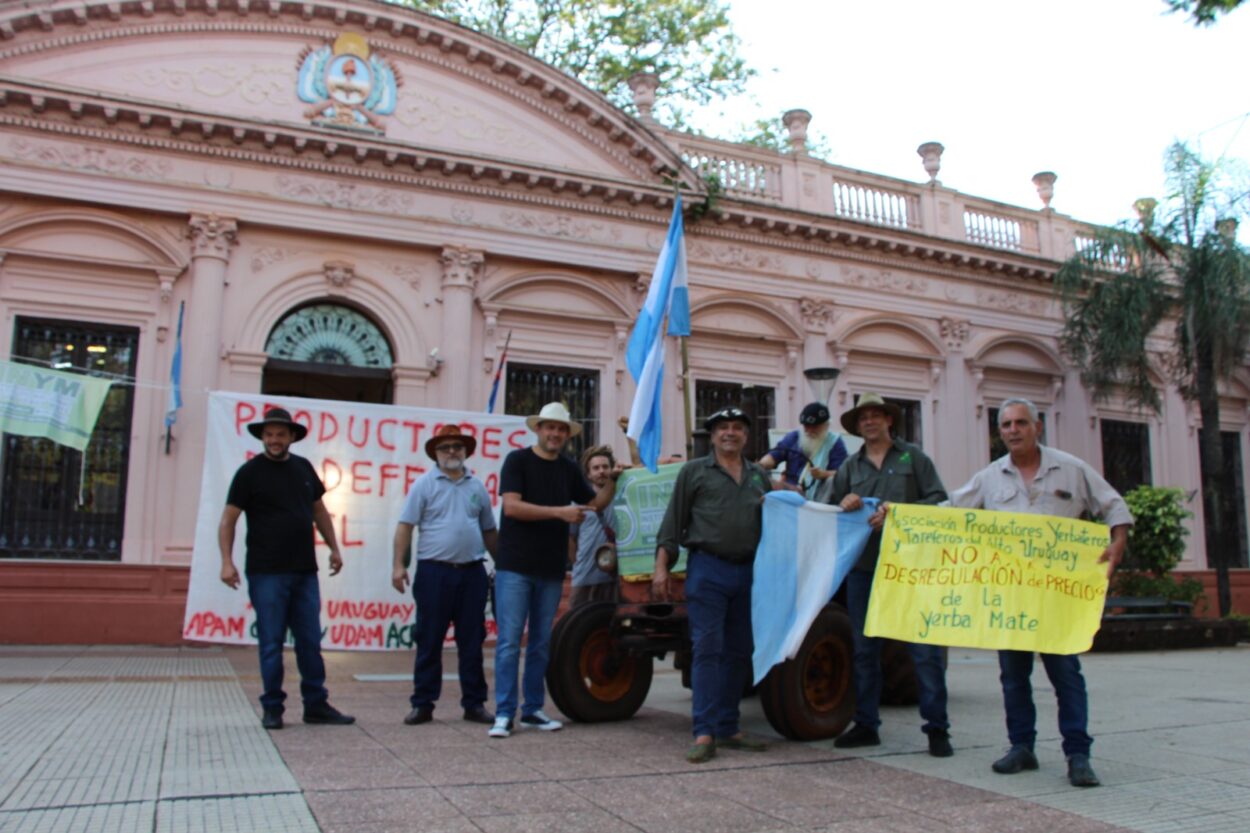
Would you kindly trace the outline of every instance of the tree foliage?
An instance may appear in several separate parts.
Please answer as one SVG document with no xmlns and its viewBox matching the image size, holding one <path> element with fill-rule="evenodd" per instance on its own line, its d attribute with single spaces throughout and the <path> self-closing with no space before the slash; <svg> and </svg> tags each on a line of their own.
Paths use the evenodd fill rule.
<svg viewBox="0 0 1250 833">
<path fill-rule="evenodd" d="M 632 107 L 627 80 L 638 71 L 657 73 L 663 93 L 656 105 L 656 118 L 671 124 L 682 124 L 686 115 L 678 103 L 700 105 L 741 93 L 748 79 L 755 75 L 739 55 L 740 39 L 733 33 L 726 5 L 715 0 L 474 0 L 395 0 L 511 43 L 606 95 L 617 106 Z"/>
<path fill-rule="evenodd" d="M 1228 14 L 1242 4 L 1243 0 L 1164 0 L 1171 13 L 1184 13 L 1189 15 L 1191 23 L 1197 26 L 1208 26 L 1214 24 L 1219 16 Z"/>
<path fill-rule="evenodd" d="M 1184 397 L 1198 403 L 1202 422 L 1199 437 L 1205 519 L 1211 532 L 1208 541 L 1227 542 L 1219 492 L 1224 463 L 1219 428 L 1219 380 L 1226 379 L 1244 362 L 1250 335 L 1250 257 L 1235 240 L 1236 219 L 1243 209 L 1246 192 L 1231 186 L 1224 172 L 1179 143 L 1168 149 L 1165 168 L 1170 192 L 1161 204 L 1149 198 L 1137 202 L 1139 223 L 1101 230 L 1060 268 L 1054 281 L 1068 317 L 1060 340 L 1096 399 L 1120 390 L 1138 404 L 1158 411 L 1160 403 L 1153 379 L 1149 347 L 1164 345 L 1158 369 L 1170 375 Z M 1230 603 L 1226 551 L 1208 553 L 1216 566 L 1220 613 L 1227 614 Z M 1175 321 L 1170 340 L 1161 339 L 1158 329 L 1169 316 Z"/>
</svg>

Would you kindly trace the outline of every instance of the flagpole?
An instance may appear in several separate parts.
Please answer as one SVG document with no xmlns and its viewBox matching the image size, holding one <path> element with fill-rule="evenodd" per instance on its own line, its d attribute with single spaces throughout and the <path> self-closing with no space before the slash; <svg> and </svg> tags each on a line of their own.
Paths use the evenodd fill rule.
<svg viewBox="0 0 1250 833">
<path fill-rule="evenodd" d="M 692 390 L 690 379 L 687 342 L 688 336 L 679 336 L 682 365 L 682 380 L 685 429 L 685 438 L 686 460 L 689 461 L 693 456 L 693 443 L 691 403 Z"/>
</svg>

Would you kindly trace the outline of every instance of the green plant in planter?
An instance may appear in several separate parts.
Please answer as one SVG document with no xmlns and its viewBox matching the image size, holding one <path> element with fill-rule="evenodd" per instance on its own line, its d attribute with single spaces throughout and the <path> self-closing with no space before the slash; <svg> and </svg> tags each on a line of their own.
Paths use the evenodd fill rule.
<svg viewBox="0 0 1250 833">
<path fill-rule="evenodd" d="M 1203 596 L 1201 582 L 1189 577 L 1178 580 L 1169 574 L 1181 561 L 1185 548 L 1185 539 L 1189 532 L 1183 522 L 1193 514 L 1184 507 L 1185 494 L 1182 489 L 1142 485 L 1123 496 L 1136 522 L 1128 536 L 1127 554 L 1119 572 L 1113 577 L 1112 594 L 1122 596 L 1155 597 L 1195 602 Z"/>
</svg>

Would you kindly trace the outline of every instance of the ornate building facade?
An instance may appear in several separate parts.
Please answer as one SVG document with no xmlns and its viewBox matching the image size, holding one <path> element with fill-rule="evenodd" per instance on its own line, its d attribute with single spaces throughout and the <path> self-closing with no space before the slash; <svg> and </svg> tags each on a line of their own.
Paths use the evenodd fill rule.
<svg viewBox="0 0 1250 833">
<path fill-rule="evenodd" d="M 513 47 L 439 19 L 374 0 L 48 0 L 0 7 L 0 358 L 110 374 L 116 381 L 87 457 L 80 507 L 77 452 L 5 435 L 0 486 L 0 591 L 4 640 L 66 639 L 63 630 L 107 621 L 101 638 L 154 642 L 177 637 L 204 452 L 204 395 L 216 389 L 480 410 L 510 333 L 504 397 L 507 411 L 526 414 L 553 397 L 566 399 L 593 439 L 625 447 L 615 420 L 627 412 L 633 389 L 623 352 L 680 187 L 697 215 L 686 221 L 692 306 L 691 391 L 667 376 L 665 453 L 682 451 L 682 395 L 702 414 L 732 400 L 754 411 L 762 426 L 790 427 L 809 396 L 801 371 L 821 365 L 840 368 L 832 407 L 845 410 L 863 390 L 878 390 L 905 409 L 904 433 L 931 452 L 948 486 L 958 485 L 990 459 L 995 409 L 1007 396 L 1026 395 L 1042 406 L 1051 443 L 1088 459 L 1116 482 L 1198 487 L 1197 414 L 1159 374 L 1163 413 L 1142 415 L 1118 400 L 1094 403 L 1057 347 L 1061 316 L 1049 279 L 1086 233 L 1080 223 L 1049 208 L 1055 175 L 1037 174 L 1041 210 L 1021 209 L 962 194 L 939 183 L 942 146 L 926 142 L 918 151 L 928 181 L 908 182 L 827 164 L 805 154 L 806 111 L 787 113 L 792 150 L 781 154 L 667 131 L 651 119 L 655 79 L 633 79 L 637 117 Z M 1238 564 L 1246 566 L 1246 502 L 1242 479 L 1250 419 L 1250 373 L 1244 367 L 1224 392 L 1222 420 L 1230 466 Z M 163 415 L 181 308 L 186 310 L 182 333 L 184 404 L 167 448 Z M 1196 532 L 1182 569 L 1205 571 L 1208 543 Z M 54 610 L 61 629 L 39 624 L 39 610 Z M 1237 575 L 1240 608 L 1247 609 L 1245 576 Z"/>
</svg>

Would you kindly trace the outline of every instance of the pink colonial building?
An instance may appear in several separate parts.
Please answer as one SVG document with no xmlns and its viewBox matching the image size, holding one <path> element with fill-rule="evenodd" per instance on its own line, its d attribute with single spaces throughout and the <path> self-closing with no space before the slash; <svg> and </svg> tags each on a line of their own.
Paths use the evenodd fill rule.
<svg viewBox="0 0 1250 833">
<path fill-rule="evenodd" d="M 1061 320 L 1049 279 L 1084 234 L 1080 223 L 1049 208 L 1054 174 L 1035 176 L 1043 208 L 1031 211 L 972 197 L 939 184 L 940 144 L 919 147 L 926 182 L 907 182 L 826 164 L 804 152 L 808 112 L 787 113 L 792 151 L 777 153 L 669 131 L 651 120 L 654 78 L 634 78 L 636 115 L 507 44 L 412 10 L 370 0 L 8 0 L 0 15 L 0 357 L 118 376 L 87 455 L 84 505 L 78 506 L 78 452 L 5 434 L 0 469 L 0 641 L 178 641 L 204 450 L 205 394 L 216 389 L 481 410 L 506 338 L 512 333 L 502 398 L 509 413 L 528 413 L 559 397 L 588 425 L 588 439 L 625 447 L 617 423 L 633 396 L 623 349 L 668 223 L 677 182 L 700 217 L 687 219 L 693 324 L 690 390 L 678 384 L 676 348 L 668 361 L 665 452 L 682 451 L 682 395 L 702 414 L 734 401 L 754 413 L 761 427 L 790 428 L 810 396 L 801 371 L 818 365 L 841 368 L 832 407 L 849 408 L 856 393 L 875 389 L 904 408 L 903 434 L 928 449 L 950 487 L 990 460 L 995 409 L 1007 396 L 1026 395 L 1043 408 L 1050 443 L 1087 458 L 1124 489 L 1143 482 L 1198 489 L 1197 414 L 1162 377 L 1163 415 L 1141 415 L 1120 402 L 1094 403 L 1056 347 Z M 1222 543 L 1246 567 L 1246 459 L 1250 369 L 1243 368 L 1224 394 L 1222 413 L 1237 534 Z M 183 304 L 184 401 L 167 454 L 163 420 L 178 321 Z M 1185 569 L 1209 574 L 1199 500 Z M 1250 582 L 1235 574 L 1238 608 L 1250 611 Z"/>
</svg>

